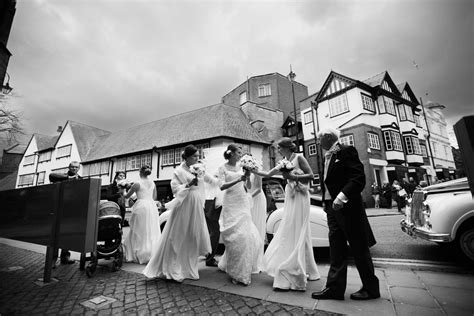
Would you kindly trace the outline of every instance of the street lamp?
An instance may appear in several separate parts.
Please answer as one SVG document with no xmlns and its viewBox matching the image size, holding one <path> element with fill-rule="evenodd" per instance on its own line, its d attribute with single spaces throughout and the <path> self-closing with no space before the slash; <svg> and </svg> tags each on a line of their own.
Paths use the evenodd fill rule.
<svg viewBox="0 0 474 316">
<path fill-rule="evenodd" d="M 296 76 L 296 74 L 292 71 L 291 64 L 290 67 L 290 72 L 288 75 L 288 79 L 290 80 L 292 89 L 293 104 L 294 112 L 294 116 L 296 131 L 296 142 L 298 150 L 298 153 L 300 149 L 299 138 L 299 130 L 297 118 L 296 105 L 294 87 L 294 80 Z"/>
<path fill-rule="evenodd" d="M 11 92 L 13 88 L 9 85 L 10 76 L 7 72 L 6 74 L 8 79 L 7 78 L 7 83 L 4 85 L 2 85 L 2 93 L 6 95 L 10 93 Z"/>
<path fill-rule="evenodd" d="M 319 131 L 318 107 L 318 103 L 315 101 L 311 101 L 311 106 L 312 110 L 311 110 L 313 121 L 313 131 L 316 149 L 316 162 L 318 170 L 318 174 L 321 182 L 322 176 L 321 172 L 322 170 L 321 162 L 320 158 L 322 153 L 321 152 L 320 145 L 317 134 Z M 315 113 L 316 117 L 314 117 L 313 113 Z"/>
<path fill-rule="evenodd" d="M 431 158 L 431 160 L 433 171 L 436 175 L 435 171 L 435 167 L 436 168 L 432 151 L 431 146 L 431 142 L 430 140 L 431 138 L 429 126 L 427 119 L 423 102 L 421 96 L 420 99 L 420 103 L 422 108 L 423 116 L 425 121 L 427 132 L 427 136 L 426 136 L 428 148 Z"/>
</svg>

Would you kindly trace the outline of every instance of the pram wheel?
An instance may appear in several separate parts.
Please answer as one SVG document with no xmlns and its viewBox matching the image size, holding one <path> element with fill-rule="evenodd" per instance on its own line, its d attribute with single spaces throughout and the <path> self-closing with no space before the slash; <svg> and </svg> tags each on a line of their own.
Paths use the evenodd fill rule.
<svg viewBox="0 0 474 316">
<path fill-rule="evenodd" d="M 123 258 L 124 254 L 123 251 L 123 247 L 121 244 L 117 251 L 117 257 L 118 255 L 117 259 L 118 267 L 121 268 L 123 263 Z"/>
<path fill-rule="evenodd" d="M 97 255 L 95 253 L 91 253 L 91 261 L 87 266 L 85 269 L 86 270 L 86 274 L 90 279 L 95 272 L 97 267 L 98 261 Z"/>
</svg>

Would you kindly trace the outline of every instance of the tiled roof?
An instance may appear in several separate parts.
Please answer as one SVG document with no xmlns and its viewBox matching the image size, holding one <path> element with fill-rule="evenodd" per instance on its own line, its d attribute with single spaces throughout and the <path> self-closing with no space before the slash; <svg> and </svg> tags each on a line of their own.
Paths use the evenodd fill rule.
<svg viewBox="0 0 474 316">
<path fill-rule="evenodd" d="M 53 149 L 59 136 L 50 136 L 39 134 L 34 134 L 33 137 L 35 137 L 38 151 L 43 151 L 49 149 Z"/>
<path fill-rule="evenodd" d="M 18 172 L 16 171 L 0 179 L 0 191 L 11 190 L 15 189 Z"/>
<path fill-rule="evenodd" d="M 94 127 L 90 126 L 80 123 L 72 121 L 67 121 L 70 126 L 81 160 L 88 156 L 89 151 L 93 148 L 94 144 L 100 137 L 105 136 L 110 134 L 110 132 Z"/>
<path fill-rule="evenodd" d="M 83 161 L 92 161 L 141 151 L 150 150 L 155 147 L 160 148 L 220 137 L 226 137 L 258 143 L 269 144 L 269 141 L 260 136 L 255 129 L 250 126 L 249 121 L 240 108 L 222 104 L 216 104 L 188 112 L 166 118 L 106 135 L 99 138 L 87 156 Z"/>
<path fill-rule="evenodd" d="M 362 81 L 363 82 L 372 87 L 374 87 L 379 86 L 382 82 L 387 72 L 388 71 L 384 71 L 374 76 L 369 78 Z"/>
<path fill-rule="evenodd" d="M 17 144 L 7 149 L 5 149 L 5 153 L 6 152 L 14 154 L 24 154 L 25 150 L 26 152 L 27 145 L 23 144 Z"/>
</svg>

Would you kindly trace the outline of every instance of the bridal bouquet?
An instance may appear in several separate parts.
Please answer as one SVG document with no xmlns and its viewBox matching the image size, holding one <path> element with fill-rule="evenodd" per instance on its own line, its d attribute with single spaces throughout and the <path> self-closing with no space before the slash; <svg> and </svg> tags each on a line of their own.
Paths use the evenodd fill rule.
<svg viewBox="0 0 474 316">
<path fill-rule="evenodd" d="M 134 183 L 127 181 L 129 180 L 124 179 L 117 182 L 117 187 L 120 189 L 124 189 L 129 190 L 133 184 Z"/>
<path fill-rule="evenodd" d="M 294 167 L 293 163 L 285 158 L 284 158 L 277 163 L 278 169 L 282 172 L 291 172 L 294 168 Z"/>
<path fill-rule="evenodd" d="M 240 158 L 240 165 L 241 165 L 243 169 L 251 171 L 257 171 L 259 168 L 259 164 L 256 159 L 253 156 L 246 154 Z"/>
<path fill-rule="evenodd" d="M 201 177 L 204 176 L 205 172 L 206 169 L 204 164 L 201 161 L 190 166 L 190 172 L 197 177 Z"/>
</svg>

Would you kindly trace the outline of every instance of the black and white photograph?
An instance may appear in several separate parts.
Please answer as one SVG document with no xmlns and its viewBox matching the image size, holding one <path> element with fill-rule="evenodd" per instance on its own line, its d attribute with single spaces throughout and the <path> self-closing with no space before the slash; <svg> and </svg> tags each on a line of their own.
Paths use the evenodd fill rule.
<svg viewBox="0 0 474 316">
<path fill-rule="evenodd" d="M 470 315 L 474 314 L 474 2 L 469 0 L 116 0 L 0 0 L 0 303 L 0 315 Z"/>
</svg>

